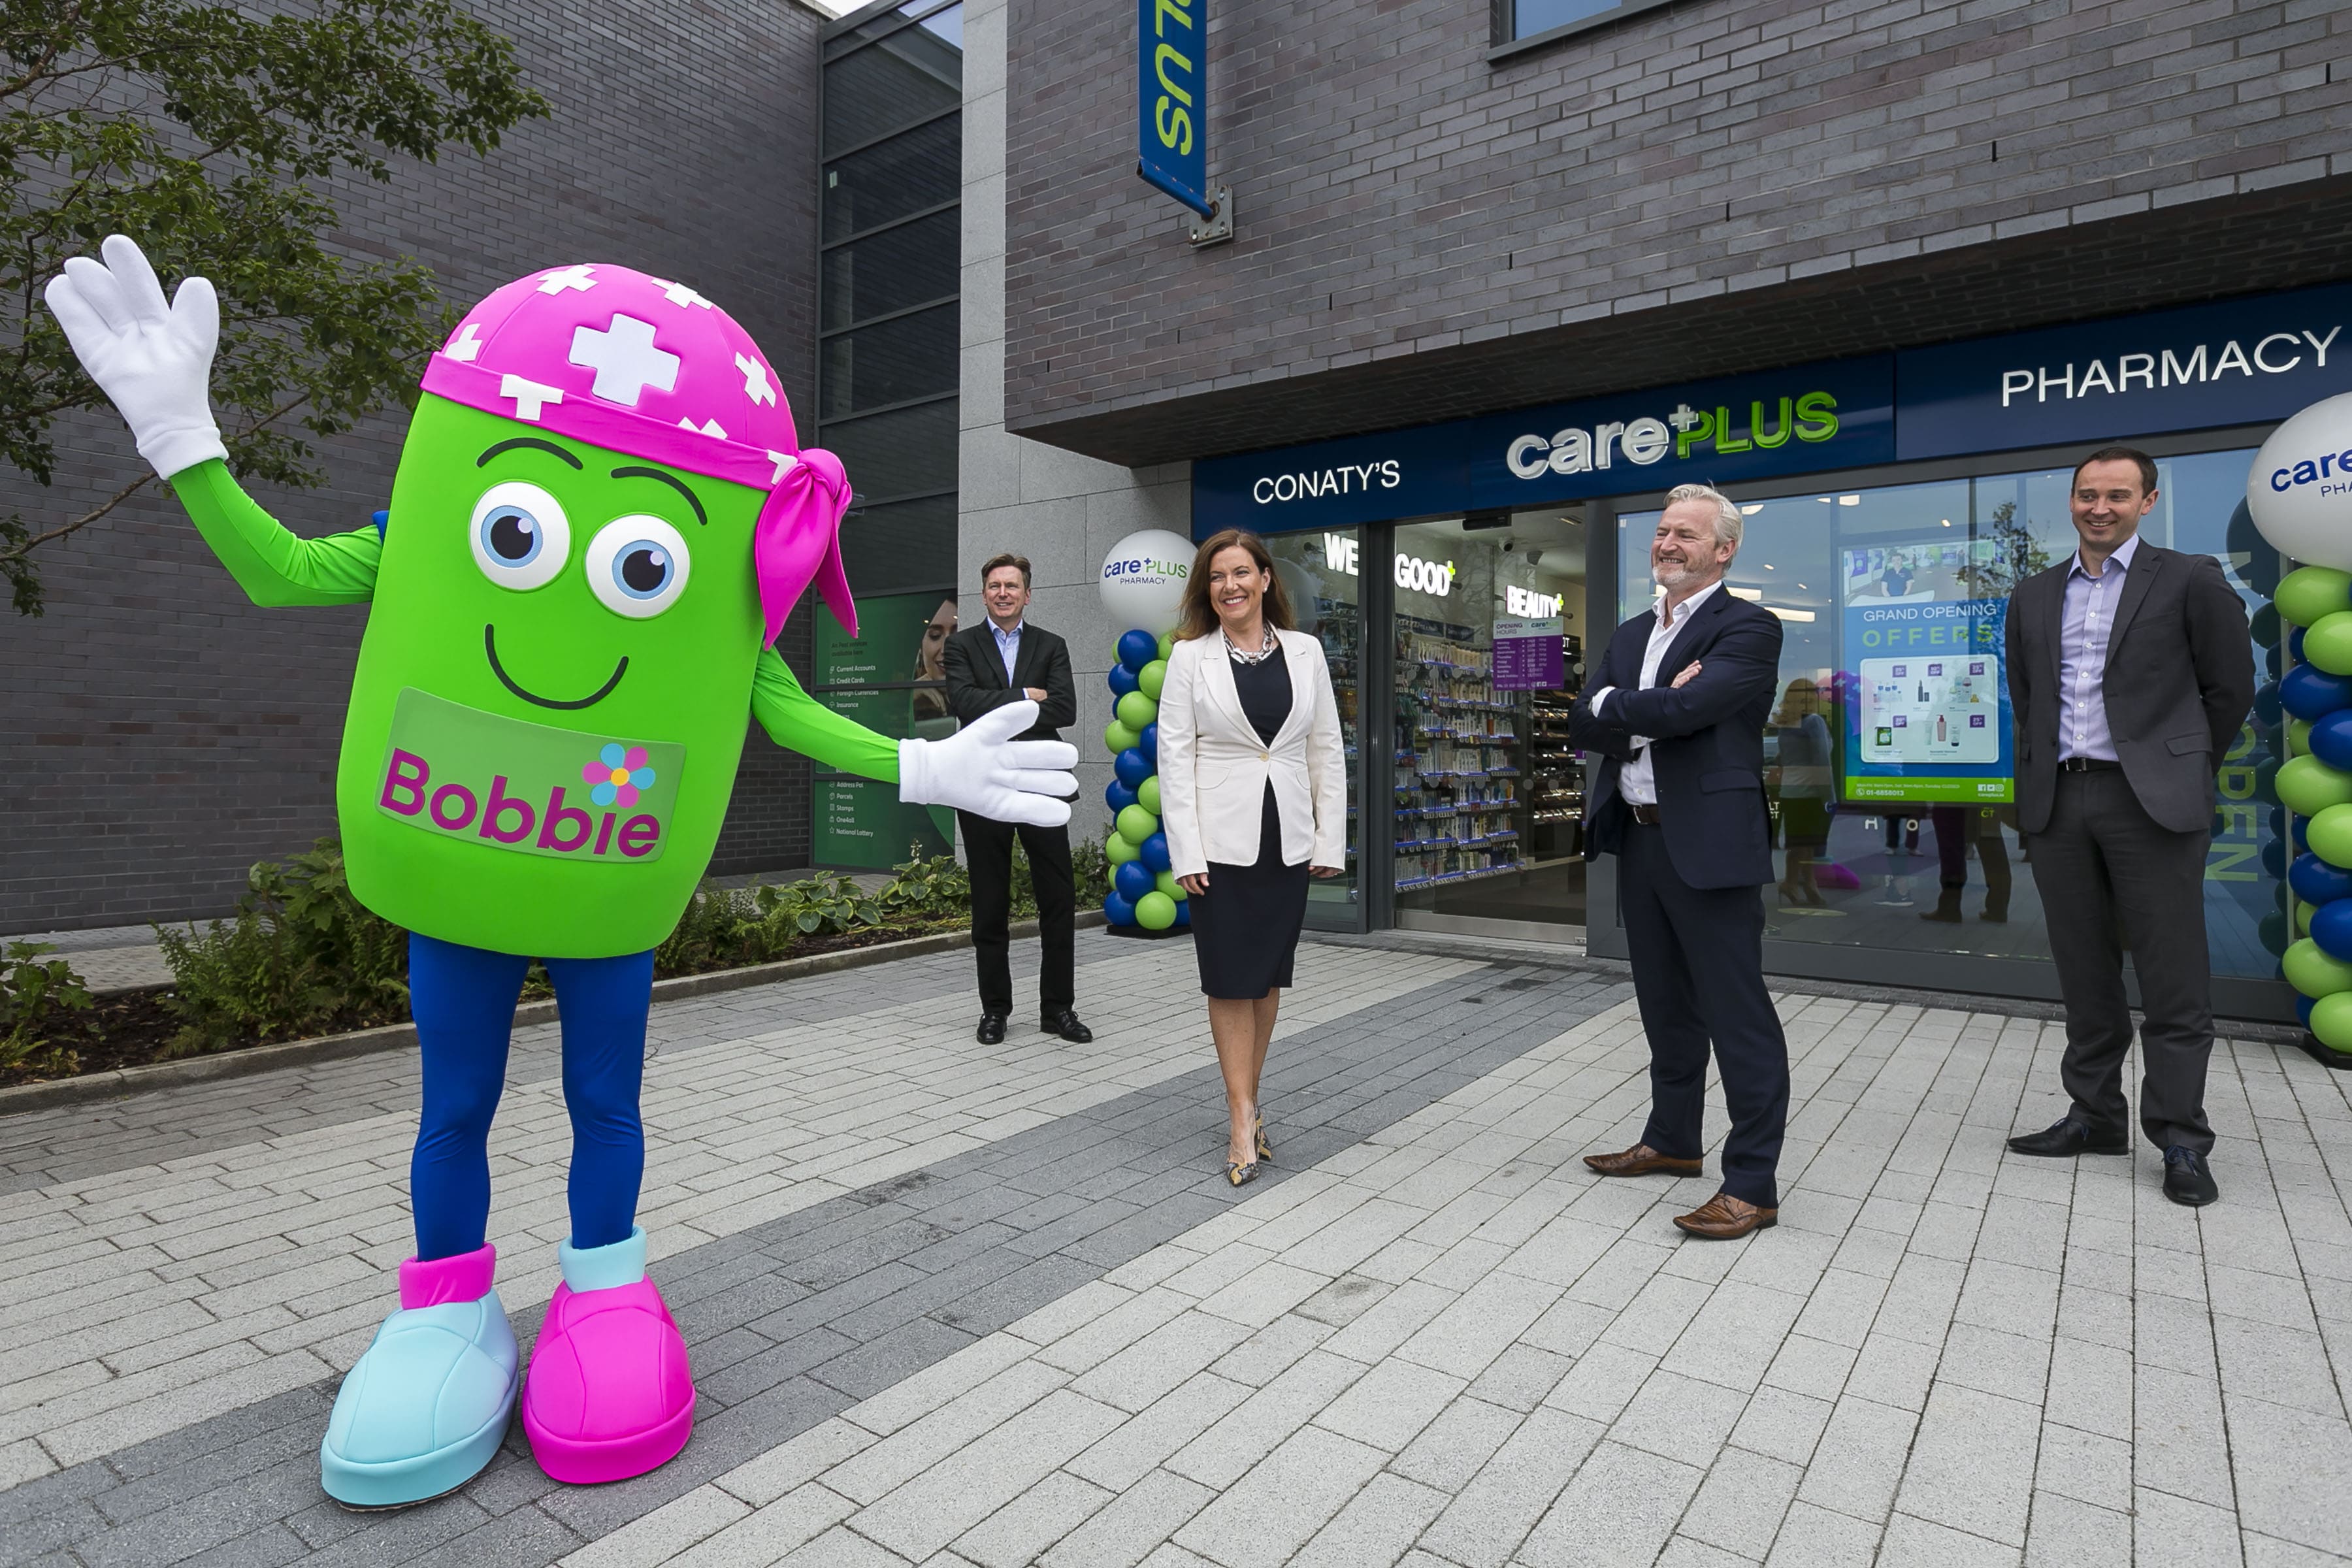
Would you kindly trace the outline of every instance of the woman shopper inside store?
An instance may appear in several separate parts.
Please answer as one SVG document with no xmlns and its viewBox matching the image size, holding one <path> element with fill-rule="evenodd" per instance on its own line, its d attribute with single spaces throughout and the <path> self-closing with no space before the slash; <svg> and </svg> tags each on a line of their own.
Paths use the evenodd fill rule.
<svg viewBox="0 0 2352 1568">
<path fill-rule="evenodd" d="M 1282 989 L 1291 985 L 1310 877 L 1339 876 L 1344 862 L 1346 781 L 1341 730 L 1324 649 L 1316 637 L 1291 629 L 1292 611 L 1266 546 L 1255 533 L 1228 529 L 1201 545 L 1188 578 L 1158 715 L 1160 796 L 1172 870 L 1189 896 L 1201 979 L 1226 1092 L 1230 1121 L 1225 1178 L 1235 1187 L 1255 1179 L 1259 1162 L 1275 1158 L 1259 1100 L 1260 1080 Z"/>
</svg>

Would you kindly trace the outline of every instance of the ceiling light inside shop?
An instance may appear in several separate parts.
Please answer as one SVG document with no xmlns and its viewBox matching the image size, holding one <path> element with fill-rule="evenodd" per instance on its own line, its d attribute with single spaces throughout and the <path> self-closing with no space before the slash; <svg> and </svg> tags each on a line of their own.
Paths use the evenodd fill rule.
<svg viewBox="0 0 2352 1568">
<path fill-rule="evenodd" d="M 1851 507 L 1860 505 L 1862 498 L 1859 494 L 1848 494 L 1838 497 L 1838 505 Z"/>
<path fill-rule="evenodd" d="M 1814 611 L 1770 605 L 1765 605 L 1769 611 L 1784 621 L 1801 623 L 1813 623 L 1817 618 Z"/>
<path fill-rule="evenodd" d="M 1950 519 L 1940 519 L 1941 526 L 1948 527 L 1953 526 Z"/>
<path fill-rule="evenodd" d="M 1752 602 L 1759 601 L 1763 595 L 1760 588 L 1745 587 L 1727 585 L 1726 591 L 1733 596 Z"/>
<path fill-rule="evenodd" d="M 1761 503 L 1744 504 L 1739 509 L 1744 515 L 1750 516 L 1758 514 L 1763 508 Z"/>
</svg>

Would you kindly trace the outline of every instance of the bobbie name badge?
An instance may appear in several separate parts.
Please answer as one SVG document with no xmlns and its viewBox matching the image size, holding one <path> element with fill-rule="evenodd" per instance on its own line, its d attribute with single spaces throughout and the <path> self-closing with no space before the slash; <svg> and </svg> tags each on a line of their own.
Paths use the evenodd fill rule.
<svg viewBox="0 0 2352 1568">
<path fill-rule="evenodd" d="M 560 729 L 488 713 L 411 688 L 400 692 L 377 784 L 377 809 L 427 832 L 498 848 L 567 860 L 651 863 L 662 856 L 671 825 L 686 752 L 683 745 Z"/>
</svg>

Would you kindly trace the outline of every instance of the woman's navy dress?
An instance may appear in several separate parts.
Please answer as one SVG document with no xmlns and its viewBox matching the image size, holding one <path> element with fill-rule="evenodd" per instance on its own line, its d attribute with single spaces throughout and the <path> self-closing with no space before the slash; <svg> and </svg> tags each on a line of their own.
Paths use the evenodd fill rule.
<svg viewBox="0 0 2352 1568">
<path fill-rule="evenodd" d="M 1292 984 L 1295 956 L 1307 900 L 1308 864 L 1285 865 L 1282 859 L 1282 826 L 1271 781 L 1263 794 L 1259 858 L 1251 867 L 1208 861 L 1209 891 L 1191 897 L 1192 925 L 1203 994 L 1215 999 L 1255 999 Z M 1243 713 L 1269 747 L 1289 716 L 1295 697 L 1286 658 L 1280 651 L 1255 665 L 1229 660 Z"/>
</svg>

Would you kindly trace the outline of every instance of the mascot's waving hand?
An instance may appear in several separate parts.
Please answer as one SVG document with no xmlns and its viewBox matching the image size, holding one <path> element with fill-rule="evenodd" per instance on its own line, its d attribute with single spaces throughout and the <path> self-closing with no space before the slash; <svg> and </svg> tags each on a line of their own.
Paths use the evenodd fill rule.
<svg viewBox="0 0 2352 1568">
<path fill-rule="evenodd" d="M 46 298 L 80 359 L 241 588 L 261 605 L 371 603 L 341 751 L 336 797 L 351 887 L 365 906 L 412 931 L 410 984 L 423 1068 L 422 1119 L 411 1174 L 417 1251 L 399 1270 L 399 1304 L 342 1384 L 320 1451 L 325 1490 L 352 1507 L 400 1507 L 459 1487 L 492 1458 L 519 1399 L 533 1451 L 550 1476 L 571 1483 L 619 1479 L 662 1465 L 688 1441 L 695 1402 L 685 1344 L 650 1279 L 635 1208 L 645 1163 L 639 1094 L 653 955 L 691 899 L 719 834 L 751 717 L 784 745 L 835 768 L 900 785 L 901 799 L 1046 826 L 1066 821 L 1076 752 L 1065 743 L 1011 740 L 1034 722 L 1034 704 L 1013 703 L 944 742 L 889 741 L 813 702 L 772 647 L 784 619 L 811 581 L 844 626 L 856 627 L 836 534 L 850 487 L 832 454 L 803 448 L 769 361 L 732 318 L 689 287 L 604 263 L 557 267 L 509 283 L 476 306 L 428 364 L 383 522 L 352 533 L 300 540 L 263 512 L 230 477 L 206 393 L 219 310 L 209 282 L 190 277 L 170 303 L 138 246 L 116 236 L 49 283 Z M 504 1080 L 512 1011 L 532 957 L 544 961 L 561 1001 L 563 1088 L 574 1133 L 569 1184 L 571 1234 L 527 1381 L 494 1279 L 487 1135 Z"/>
</svg>

